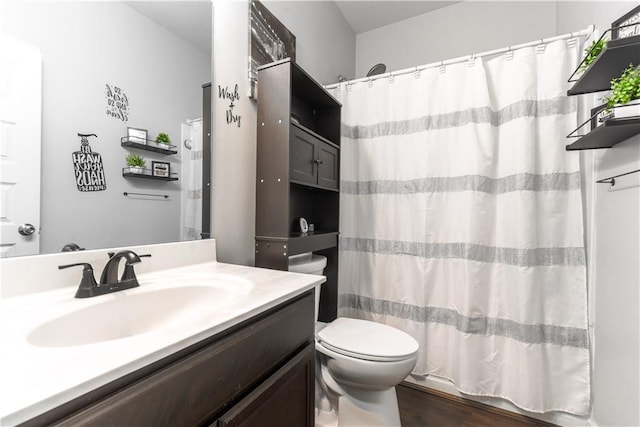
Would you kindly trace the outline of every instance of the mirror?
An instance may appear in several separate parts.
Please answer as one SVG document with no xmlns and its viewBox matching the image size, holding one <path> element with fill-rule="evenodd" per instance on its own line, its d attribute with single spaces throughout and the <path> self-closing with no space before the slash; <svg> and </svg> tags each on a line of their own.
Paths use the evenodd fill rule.
<svg viewBox="0 0 640 427">
<path fill-rule="evenodd" d="M 38 49 L 41 54 L 41 105 L 32 109 L 41 112 L 40 163 L 37 148 L 31 148 L 17 161 L 34 167 L 28 176 L 41 184 L 39 197 L 34 190 L 12 193 L 11 186 L 3 185 L 3 216 L 18 224 L 32 223 L 38 231 L 22 240 L 33 242 L 39 240 L 39 251 L 30 253 L 55 253 L 71 242 L 87 249 L 169 242 L 190 239 L 184 228 L 197 229 L 197 217 L 202 212 L 201 185 L 194 184 L 202 167 L 202 157 L 197 154 L 202 131 L 203 103 L 203 85 L 211 81 L 211 1 L 61 2 L 63 1 L 4 1 L 0 24 L 5 34 Z M 27 133 L 17 126 L 8 130 L 4 127 L 2 152 L 16 154 Z M 0 67 L 0 87 L 17 86 L 24 74 L 2 63 Z M 19 217 L 16 206 L 23 200 L 39 200 L 40 224 L 36 215 Z M 129 173 L 125 159 L 132 152 L 146 161 L 143 177 Z M 131 146 L 123 145 L 130 128 L 146 131 L 149 142 Z M 3 256 L 29 255 L 2 241 Z M 160 133 L 167 133 L 173 147 L 155 144 L 155 140 Z M 11 234 L 3 230 L 3 240 Z M 78 134 L 92 135 L 83 140 Z M 8 121 L 1 117 L 4 126 Z"/>
</svg>

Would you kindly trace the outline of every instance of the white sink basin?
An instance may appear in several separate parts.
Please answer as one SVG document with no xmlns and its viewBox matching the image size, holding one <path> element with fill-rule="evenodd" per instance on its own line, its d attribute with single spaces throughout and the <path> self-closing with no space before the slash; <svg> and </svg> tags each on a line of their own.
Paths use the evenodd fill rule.
<svg viewBox="0 0 640 427">
<path fill-rule="evenodd" d="M 142 283 L 139 288 L 114 293 L 87 299 L 78 299 L 78 304 L 84 307 L 48 321 L 37 327 L 30 332 L 27 339 L 30 344 L 43 347 L 62 347 L 86 345 L 125 338 L 146 333 L 156 333 L 178 328 L 185 324 L 211 317 L 226 306 L 249 292 L 253 286 L 249 281 L 234 279 L 230 280 L 222 278 L 198 278 L 185 281 L 181 278 L 179 286 L 164 286 L 155 289 Z"/>
</svg>

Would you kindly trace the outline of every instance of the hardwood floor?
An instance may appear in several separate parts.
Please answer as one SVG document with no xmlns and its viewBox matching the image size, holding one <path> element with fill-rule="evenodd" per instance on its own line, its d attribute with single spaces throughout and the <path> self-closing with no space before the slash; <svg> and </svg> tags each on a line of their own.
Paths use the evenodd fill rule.
<svg viewBox="0 0 640 427">
<path fill-rule="evenodd" d="M 437 391 L 429 392 L 405 385 L 399 385 L 396 389 L 398 398 L 402 427 L 512 427 L 553 426 L 547 423 L 521 415 L 513 413 L 455 396 L 448 395 Z"/>
</svg>

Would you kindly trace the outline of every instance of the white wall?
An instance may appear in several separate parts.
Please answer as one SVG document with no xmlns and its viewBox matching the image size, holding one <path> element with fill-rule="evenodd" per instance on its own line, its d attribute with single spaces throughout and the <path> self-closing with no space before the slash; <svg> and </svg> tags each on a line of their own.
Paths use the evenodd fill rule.
<svg viewBox="0 0 640 427">
<path fill-rule="evenodd" d="M 218 259 L 222 262 L 250 265 L 254 264 L 256 147 L 257 110 L 255 101 L 247 98 L 248 14 L 248 2 L 225 0 L 214 3 L 214 76 L 212 88 L 214 129 L 213 134 L 215 157 L 213 168 L 214 184 L 214 198 L 212 211 L 213 233 L 218 245 Z M 270 2 L 264 4 L 296 37 L 296 60 L 309 74 L 321 83 L 336 82 L 338 74 L 353 76 L 355 37 L 334 2 Z M 226 112 L 229 107 L 229 102 L 218 97 L 218 86 L 233 88 L 238 84 L 240 99 L 235 102 L 234 113 L 241 116 L 241 126 L 226 123 Z"/>
<path fill-rule="evenodd" d="M 268 0 L 263 3 L 296 37 L 297 51 L 296 62 L 315 78 L 320 84 L 329 84 L 337 82 L 340 74 L 349 80 L 355 77 L 355 63 L 356 41 L 354 33 L 337 6 L 334 1 L 280 1 Z"/>
<path fill-rule="evenodd" d="M 0 22 L 3 32 L 40 48 L 43 56 L 43 74 L 41 236 L 41 253 L 59 252 L 64 244 L 73 241 L 88 249 L 175 241 L 179 240 L 180 196 L 181 181 L 169 182 L 123 178 L 121 172 L 128 150 L 120 146 L 120 137 L 126 136 L 127 126 L 147 129 L 152 139 L 160 132 L 168 133 L 175 143 L 180 143 L 180 124 L 184 119 L 202 117 L 201 84 L 210 81 L 210 58 L 167 30 L 159 26 L 121 2 L 38 2 L 4 1 Z M 102 155 L 107 187 L 105 191 L 81 193 L 76 189 L 71 153 L 80 149 L 78 133 L 95 133 L 99 137 L 90 139 L 91 148 Z M 130 100 L 130 115 L 127 124 L 106 115 L 105 87 L 106 83 L 122 87 Z M 136 200 L 123 197 L 123 191 L 169 194 L 171 201 Z M 180 156 L 164 156 L 145 151 L 137 151 L 150 164 L 151 160 L 171 161 L 173 170 L 180 170 Z"/>
<path fill-rule="evenodd" d="M 517 44 L 555 35 L 555 3 L 547 1 L 497 1 L 493 2 L 473 1 L 458 3 L 396 23 L 357 35 L 356 52 L 356 77 L 363 77 L 372 66 L 378 63 L 385 63 L 388 71 L 392 71 Z"/>
<path fill-rule="evenodd" d="M 612 188 L 607 184 L 594 184 L 596 180 L 640 168 L 640 135 L 610 149 L 585 151 L 581 154 L 585 172 L 584 188 L 587 201 L 587 217 L 590 270 L 591 322 L 594 326 L 592 387 L 593 393 L 592 418 L 598 426 L 640 426 L 640 219 L 640 174 L 617 179 L 616 186 Z M 613 21 L 638 5 L 637 1 L 625 2 L 558 2 L 557 15 L 557 33 L 563 33 L 595 23 L 598 35 L 607 30 Z M 580 96 L 586 111 L 602 103 L 600 99 L 604 93 Z"/>
</svg>

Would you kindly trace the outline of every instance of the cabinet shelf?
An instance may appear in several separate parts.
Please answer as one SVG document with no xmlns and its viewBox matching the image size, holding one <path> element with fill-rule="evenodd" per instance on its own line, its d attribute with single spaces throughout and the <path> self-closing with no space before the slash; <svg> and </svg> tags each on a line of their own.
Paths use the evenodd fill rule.
<svg viewBox="0 0 640 427">
<path fill-rule="evenodd" d="M 337 247 L 337 240 L 338 232 L 329 232 L 318 231 L 314 232 L 310 232 L 305 234 L 301 233 L 292 233 L 289 239 L 289 254 L 293 255 Z"/>
<path fill-rule="evenodd" d="M 609 90 L 611 80 L 619 76 L 630 63 L 636 65 L 640 64 L 640 35 L 607 41 L 606 46 L 589 67 L 576 82 L 572 88 L 568 90 L 567 95 L 576 95 Z"/>
<path fill-rule="evenodd" d="M 608 119 L 602 124 L 570 145 L 566 146 L 566 151 L 593 149 L 610 148 L 619 143 L 635 135 L 640 133 L 640 117 L 632 118 L 614 118 Z"/>
<path fill-rule="evenodd" d="M 256 242 L 271 244 L 277 244 L 287 251 L 287 257 L 303 253 L 320 251 L 325 249 L 336 248 L 338 244 L 338 238 L 339 232 L 335 231 L 317 231 L 305 233 L 295 232 L 290 233 L 289 237 L 255 236 Z"/>
<path fill-rule="evenodd" d="M 170 176 L 162 177 L 164 176 L 153 176 L 151 169 L 143 169 L 142 173 L 138 172 L 134 172 L 129 169 L 131 168 L 122 168 L 122 176 L 128 178 L 143 178 L 156 180 L 167 181 L 177 181 L 178 177 L 176 173 L 171 173 Z"/>
<path fill-rule="evenodd" d="M 129 137 L 121 137 L 121 145 L 127 147 L 150 151 L 167 155 L 177 154 L 176 146 L 163 144 L 159 144 L 169 148 L 163 148 L 150 144 L 156 144 L 155 141 L 147 140 L 133 140 Z"/>
<path fill-rule="evenodd" d="M 330 188 L 323 186 L 303 181 L 292 179 L 290 179 L 290 183 L 295 185 L 307 187 L 319 190 L 331 192 L 339 193 L 339 188 Z"/>
</svg>

